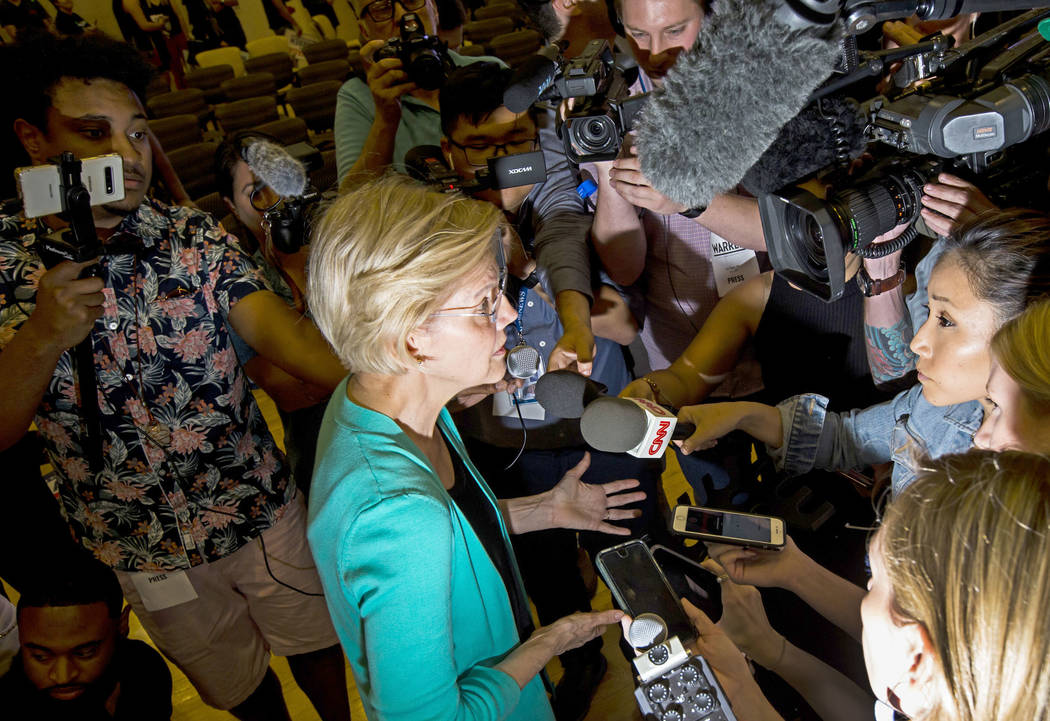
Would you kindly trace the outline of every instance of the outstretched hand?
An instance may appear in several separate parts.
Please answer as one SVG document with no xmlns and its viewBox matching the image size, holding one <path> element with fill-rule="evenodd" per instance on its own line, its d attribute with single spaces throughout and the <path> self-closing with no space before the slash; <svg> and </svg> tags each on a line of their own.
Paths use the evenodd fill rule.
<svg viewBox="0 0 1050 721">
<path fill-rule="evenodd" d="M 639 486 L 638 479 L 624 479 L 601 484 L 586 484 L 580 479 L 590 466 L 590 453 L 585 453 L 581 462 L 568 471 L 557 485 L 549 492 L 553 527 L 593 531 L 615 535 L 630 535 L 629 529 L 609 523 L 609 521 L 619 521 L 640 517 L 641 511 L 637 509 L 624 509 L 620 507 L 644 500 L 646 495 L 643 491 L 625 492 Z"/>
<path fill-rule="evenodd" d="M 689 454 L 695 451 L 713 447 L 720 438 L 738 428 L 743 412 L 742 404 L 731 402 L 694 405 L 682 407 L 678 414 L 678 421 L 695 424 L 696 431 L 685 440 L 675 441 L 683 453 Z"/>
</svg>

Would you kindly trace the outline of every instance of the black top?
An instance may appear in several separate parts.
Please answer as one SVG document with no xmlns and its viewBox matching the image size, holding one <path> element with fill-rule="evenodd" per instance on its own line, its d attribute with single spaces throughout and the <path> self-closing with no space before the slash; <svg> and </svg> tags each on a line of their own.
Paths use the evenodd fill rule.
<svg viewBox="0 0 1050 721">
<path fill-rule="evenodd" d="M 55 26 L 57 31 L 64 35 L 79 35 L 91 29 L 91 25 L 76 13 L 66 13 L 59 11 L 55 18 Z"/>
<path fill-rule="evenodd" d="M 534 629 L 527 601 L 518 591 L 519 586 L 515 581 L 511 556 L 500 529 L 498 511 L 483 492 L 459 455 L 450 445 L 449 450 L 454 470 L 454 484 L 448 491 L 449 495 L 467 518 L 504 582 L 510 601 L 520 639 L 525 641 Z"/>
<path fill-rule="evenodd" d="M 283 17 L 274 5 L 272 0 L 262 0 L 262 7 L 266 15 L 269 27 L 278 35 L 282 34 L 284 29 L 293 29 L 291 23 Z"/>
<path fill-rule="evenodd" d="M 12 25 L 18 30 L 27 28 L 46 29 L 46 21 L 49 16 L 39 3 L 35 0 L 22 0 L 17 6 L 7 0 L 0 0 L 0 25 L 6 26 Z"/>
<path fill-rule="evenodd" d="M 16 657 L 9 672 L 0 679 L 0 698 L 6 710 L 19 710 L 18 717 L 38 721 L 169 721 L 172 715 L 172 679 L 166 663 L 157 651 L 142 641 L 121 638 L 118 645 L 117 651 L 105 676 L 78 698 L 70 701 L 55 700 L 49 694 L 39 691 L 25 676 L 20 657 Z M 114 716 L 110 716 L 103 705 L 118 681 L 121 685 Z"/>
<path fill-rule="evenodd" d="M 757 358 L 761 365 L 765 390 L 762 395 L 767 402 L 775 403 L 797 394 L 811 392 L 829 397 L 831 410 L 845 410 L 872 405 L 885 399 L 871 379 L 866 350 L 863 311 L 863 296 L 855 282 L 848 282 L 840 299 L 829 304 L 803 291 L 794 289 L 779 274 L 774 274 L 769 297 L 754 337 Z"/>
</svg>

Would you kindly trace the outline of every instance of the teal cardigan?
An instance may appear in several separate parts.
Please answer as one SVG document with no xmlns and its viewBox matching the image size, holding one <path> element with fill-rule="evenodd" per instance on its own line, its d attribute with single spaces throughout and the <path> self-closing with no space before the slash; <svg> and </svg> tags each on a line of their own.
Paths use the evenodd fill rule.
<svg viewBox="0 0 1050 721">
<path fill-rule="evenodd" d="M 539 675 L 521 689 L 509 675 L 493 667 L 520 642 L 504 582 L 465 516 L 452 500 L 423 454 L 391 418 L 348 401 L 345 378 L 333 393 L 320 432 L 309 506 L 308 538 L 320 574 L 332 619 L 351 665 L 367 717 L 372 721 L 480 720 L 553 721 L 552 711 Z M 471 463 L 447 411 L 443 410 L 438 424 L 494 506 L 496 498 Z M 507 530 L 501 520 L 502 538 L 513 561 Z M 521 589 L 520 577 L 514 564 L 515 579 Z"/>
</svg>

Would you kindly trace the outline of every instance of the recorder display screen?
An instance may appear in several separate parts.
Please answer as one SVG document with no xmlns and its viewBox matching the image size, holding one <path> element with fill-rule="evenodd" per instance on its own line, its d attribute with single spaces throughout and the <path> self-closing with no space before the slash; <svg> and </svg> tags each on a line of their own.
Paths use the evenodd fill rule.
<svg viewBox="0 0 1050 721">
<path fill-rule="evenodd" d="M 690 507 L 686 520 L 686 532 L 716 535 L 768 543 L 771 539 L 770 520 L 766 518 L 739 514 L 702 511 Z"/>
</svg>

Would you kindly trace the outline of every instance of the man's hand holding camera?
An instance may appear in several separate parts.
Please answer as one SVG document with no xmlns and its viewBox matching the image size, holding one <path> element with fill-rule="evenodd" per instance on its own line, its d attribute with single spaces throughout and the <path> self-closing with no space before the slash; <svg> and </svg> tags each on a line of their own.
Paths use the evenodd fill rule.
<svg viewBox="0 0 1050 721">
<path fill-rule="evenodd" d="M 611 185 L 622 198 L 634 205 L 662 215 L 672 215 L 688 209 L 685 205 L 674 202 L 655 189 L 642 172 L 640 160 L 633 145 L 625 139 L 621 156 L 612 162 L 609 174 Z"/>
<path fill-rule="evenodd" d="M 401 97 L 417 89 L 416 84 L 409 79 L 400 57 L 387 57 L 373 62 L 374 54 L 387 43 L 382 40 L 372 40 L 363 47 L 361 53 L 367 66 L 366 81 L 372 94 L 376 109 L 377 118 L 381 118 L 385 123 L 396 128 L 401 119 Z"/>
</svg>

